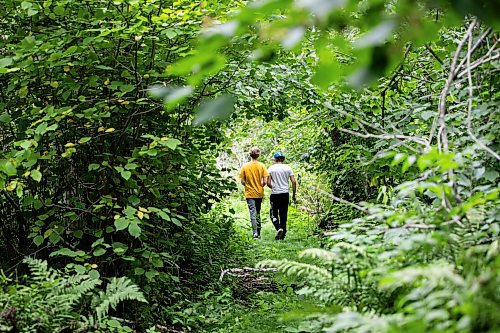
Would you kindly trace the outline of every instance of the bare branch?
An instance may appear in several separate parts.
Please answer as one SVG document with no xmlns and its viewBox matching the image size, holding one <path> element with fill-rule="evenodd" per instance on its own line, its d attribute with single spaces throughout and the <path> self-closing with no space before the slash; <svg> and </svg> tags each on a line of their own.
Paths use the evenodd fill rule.
<svg viewBox="0 0 500 333">
<path fill-rule="evenodd" d="M 356 204 L 343 199 L 337 197 L 330 193 L 318 188 L 314 186 L 309 187 L 314 190 L 331 198 L 336 201 L 350 206 L 356 209 L 366 213 L 368 212 L 368 209 L 365 207 L 360 206 Z"/>
<path fill-rule="evenodd" d="M 471 50 L 470 51 L 471 55 L 474 53 L 483 41 L 492 31 L 491 27 L 490 29 L 489 27 L 479 38 L 475 43 Z M 463 58 L 457 67 L 457 70 L 463 66 L 466 61 L 466 58 Z M 472 34 L 471 37 L 472 39 Z M 496 41 L 495 44 L 496 46 Z M 456 73 L 455 74 L 456 76 Z"/>
<path fill-rule="evenodd" d="M 338 108 L 334 108 L 331 104 L 325 102 L 324 106 L 339 113 L 343 115 L 351 118 L 355 120 L 356 122 L 366 133 L 362 135 L 373 135 L 366 131 L 365 126 L 373 129 L 381 133 L 386 136 L 388 136 L 383 139 L 394 139 L 400 141 L 400 139 L 396 136 L 402 136 L 406 138 L 404 139 L 412 138 L 411 142 L 412 141 L 417 142 L 415 139 L 419 140 L 418 144 L 422 144 L 428 147 L 428 143 L 423 140 L 426 140 L 422 138 L 408 137 L 401 134 L 393 134 L 389 133 L 383 129 L 375 126 L 372 124 L 359 118 L 358 117 Z M 402 141 L 402 145 L 412 151 L 417 152 L 417 150 L 403 142 Z M 353 132 L 350 134 L 358 135 L 360 133 Z M 345 132 L 350 131 L 338 128 Z M 398 130 L 394 128 L 395 132 Z"/>
<path fill-rule="evenodd" d="M 342 128 L 339 128 L 340 131 L 347 133 L 364 138 L 386 139 L 388 140 L 393 139 L 406 140 L 414 142 L 422 145 L 427 146 L 427 142 L 425 139 L 402 135 L 394 134 L 369 134 L 371 133 L 364 134 L 360 133 L 350 130 Z M 413 151 L 418 152 L 417 150 L 412 147 L 408 147 Z"/>
<path fill-rule="evenodd" d="M 442 149 L 445 153 L 449 151 L 448 145 L 448 141 L 446 129 L 446 122 L 445 118 L 446 110 L 446 99 L 451 88 L 451 86 L 456 75 L 456 71 L 458 70 L 457 64 L 460 53 L 465 43 L 469 37 L 472 33 L 472 31 L 476 24 L 476 19 L 474 18 L 467 31 L 467 32 L 458 45 L 453 58 L 450 69 L 449 74 L 444 87 L 440 95 L 438 107 L 438 122 L 432 126 L 431 132 L 428 140 L 429 144 L 432 142 L 432 138 L 437 124 L 439 123 L 438 138 L 438 149 Z"/>
<path fill-rule="evenodd" d="M 500 52 L 498 52 L 494 54 L 488 54 L 475 61 L 467 68 L 461 72 L 457 75 L 457 79 L 467 74 L 468 71 L 476 68 L 491 61 L 496 60 L 500 58 Z"/>
<path fill-rule="evenodd" d="M 472 130 L 472 114 L 473 92 L 473 87 L 472 76 L 471 72 L 472 68 L 471 61 L 470 61 L 472 50 L 472 35 L 470 32 L 469 38 L 468 49 L 466 57 L 466 68 L 468 83 L 468 90 L 469 94 L 468 101 L 467 124 L 467 134 L 471 137 L 473 141 L 477 143 L 479 147 L 480 147 L 486 151 L 498 160 L 500 160 L 500 156 L 494 151 L 488 147 L 475 136 Z M 496 42 L 493 47 L 489 50 L 492 50 L 496 46 Z M 488 54 L 492 54 L 489 51 Z"/>
</svg>

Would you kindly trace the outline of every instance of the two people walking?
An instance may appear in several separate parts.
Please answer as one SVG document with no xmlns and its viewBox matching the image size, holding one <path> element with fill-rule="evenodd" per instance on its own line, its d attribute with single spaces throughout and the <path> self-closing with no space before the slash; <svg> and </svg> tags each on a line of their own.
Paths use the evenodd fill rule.
<svg viewBox="0 0 500 333">
<path fill-rule="evenodd" d="M 288 207 L 290 199 L 289 188 L 289 179 L 292 184 L 292 198 L 295 202 L 296 194 L 296 181 L 291 167 L 284 163 L 285 157 L 280 151 L 274 154 L 274 164 L 267 169 L 264 164 L 258 161 L 260 154 L 260 149 L 256 147 L 250 148 L 250 155 L 251 161 L 247 163 L 241 168 L 240 175 L 240 180 L 245 189 L 245 196 L 250 214 L 250 219 L 253 230 L 253 238 L 256 239 L 260 237 L 261 229 L 261 219 L 260 214 L 262 201 L 264 196 L 264 187 L 267 185 L 271 190 L 270 202 L 271 204 L 270 214 L 271 220 L 276 230 L 276 239 L 284 239 L 287 232 L 287 221 Z"/>
</svg>

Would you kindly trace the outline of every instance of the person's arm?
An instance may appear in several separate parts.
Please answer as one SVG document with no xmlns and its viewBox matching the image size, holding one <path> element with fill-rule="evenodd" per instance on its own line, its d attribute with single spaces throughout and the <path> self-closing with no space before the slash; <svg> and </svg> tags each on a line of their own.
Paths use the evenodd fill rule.
<svg viewBox="0 0 500 333">
<path fill-rule="evenodd" d="M 271 180 L 271 176 L 267 177 L 267 182 L 266 182 L 268 187 L 272 189 Z"/>
<path fill-rule="evenodd" d="M 295 203 L 296 199 L 296 187 L 297 189 L 296 181 L 294 175 L 291 175 L 290 178 L 290 180 L 292 184 L 292 199 Z"/>
<path fill-rule="evenodd" d="M 239 177 L 240 175 L 240 182 L 244 187 L 245 185 L 245 174 L 243 169 L 241 169 L 240 173 Z"/>
<path fill-rule="evenodd" d="M 262 187 L 265 187 L 267 183 L 268 187 L 269 186 L 270 182 L 270 175 L 266 167 L 263 164 L 263 174 L 262 183 Z"/>
</svg>

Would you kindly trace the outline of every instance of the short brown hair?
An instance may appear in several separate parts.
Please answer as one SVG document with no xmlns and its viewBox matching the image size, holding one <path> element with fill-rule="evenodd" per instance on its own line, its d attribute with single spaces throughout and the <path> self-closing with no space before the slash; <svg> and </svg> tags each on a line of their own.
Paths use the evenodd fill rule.
<svg viewBox="0 0 500 333">
<path fill-rule="evenodd" d="M 257 147 L 252 147 L 249 152 L 249 153 L 252 158 L 256 158 L 259 157 L 261 152 L 259 148 Z"/>
</svg>

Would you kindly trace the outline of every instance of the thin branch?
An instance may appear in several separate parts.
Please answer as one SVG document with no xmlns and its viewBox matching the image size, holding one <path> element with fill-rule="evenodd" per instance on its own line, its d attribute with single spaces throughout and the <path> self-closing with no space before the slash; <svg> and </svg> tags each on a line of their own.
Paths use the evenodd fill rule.
<svg viewBox="0 0 500 333">
<path fill-rule="evenodd" d="M 472 55 L 477 49 L 483 41 L 492 31 L 491 27 L 490 29 L 489 27 L 479 38 L 475 43 L 470 52 L 471 54 Z M 461 68 L 464 64 L 466 62 L 466 58 L 464 58 L 459 64 L 457 67 L 457 69 Z M 471 37 L 472 39 L 472 34 Z M 496 46 L 496 41 L 495 44 Z M 456 73 L 455 74 L 456 76 Z"/>
<path fill-rule="evenodd" d="M 395 138 L 395 134 L 391 134 L 387 132 L 383 129 L 375 126 L 353 115 L 338 108 L 334 109 L 332 105 L 328 103 L 324 103 L 324 106 L 332 110 L 334 110 L 345 116 L 349 117 L 353 119 L 365 130 L 366 134 L 367 135 L 371 134 L 367 132 L 363 125 L 365 125 L 380 132 L 385 135 L 390 136 L 390 139 L 401 140 L 396 137 Z M 402 145 L 410 150 L 415 151 L 417 151 L 412 147 L 403 142 Z M 418 138 L 420 140 L 424 140 L 426 139 Z M 423 141 L 419 143 L 423 145 Z M 401 134 L 396 134 L 399 135 L 403 135 Z M 415 139 L 414 136 L 413 139 Z"/>
<path fill-rule="evenodd" d="M 350 206 L 356 209 L 365 213 L 367 213 L 368 212 L 368 208 L 360 206 L 356 204 L 343 199 L 337 197 L 330 193 L 318 188 L 314 186 L 310 186 L 310 188 L 314 190 L 331 198 L 336 201 Z"/>
<path fill-rule="evenodd" d="M 482 65 L 492 61 L 500 58 L 500 52 L 493 55 L 488 55 L 481 58 L 472 63 L 470 67 L 468 68 L 467 68 L 461 72 L 457 75 L 457 78 L 459 78 L 463 76 L 468 73 L 469 68 L 471 69 L 470 70 L 474 69 Z"/>
<path fill-rule="evenodd" d="M 472 33 L 472 31 L 476 24 L 476 19 L 474 18 L 467 31 L 467 32 L 460 42 L 457 48 L 451 64 L 448 78 L 442 91 L 440 97 L 438 108 L 438 122 L 439 126 L 438 135 L 438 141 L 441 140 L 438 144 L 438 149 L 442 149 L 445 153 L 449 151 L 447 134 L 446 129 L 446 122 L 445 118 L 446 110 L 446 99 L 450 90 L 457 71 L 458 69 L 457 64 L 460 53 L 465 43 L 469 37 Z M 432 141 L 433 132 L 435 129 L 434 124 L 428 141 L 430 145 Z"/>
<path fill-rule="evenodd" d="M 426 49 L 430 52 L 433 57 L 434 57 L 443 67 L 444 63 L 436 53 L 432 49 L 428 43 L 426 44 L 425 45 Z"/>
<path fill-rule="evenodd" d="M 404 228 L 413 229 L 423 229 L 426 230 L 433 229 L 437 228 L 433 225 L 421 224 L 407 224 L 403 225 Z"/>
<path fill-rule="evenodd" d="M 406 140 L 414 142 L 422 145 L 427 146 L 427 141 L 424 139 L 417 138 L 403 135 L 391 134 L 370 134 L 372 133 L 364 134 L 360 133 L 350 130 L 342 128 L 338 128 L 340 131 L 354 135 L 359 137 L 366 138 L 384 139 L 388 140 L 393 139 Z M 411 150 L 415 152 L 419 152 L 417 150 L 412 147 L 411 146 Z"/>
<path fill-rule="evenodd" d="M 467 132 L 474 142 L 475 142 L 483 149 L 489 153 L 498 160 L 500 160 L 500 156 L 490 148 L 480 141 L 474 134 L 472 130 L 472 115 L 473 93 L 473 86 L 471 70 L 472 70 L 471 61 L 470 61 L 472 50 L 472 33 L 469 37 L 468 50 L 466 57 L 466 64 L 467 64 L 466 68 L 468 83 L 468 88 L 469 96 L 468 101 L 467 124 Z"/>
</svg>

